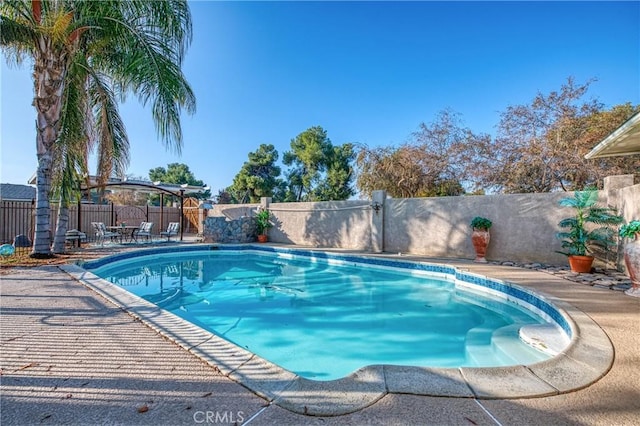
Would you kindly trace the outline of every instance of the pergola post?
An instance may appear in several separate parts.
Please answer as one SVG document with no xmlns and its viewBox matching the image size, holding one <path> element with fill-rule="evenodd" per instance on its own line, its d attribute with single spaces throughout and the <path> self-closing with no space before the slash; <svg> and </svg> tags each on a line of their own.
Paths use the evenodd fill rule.
<svg viewBox="0 0 640 426">
<path fill-rule="evenodd" d="M 180 189 L 180 241 L 183 241 L 184 218 L 184 189 Z"/>
<path fill-rule="evenodd" d="M 80 191 L 80 195 L 78 199 L 77 208 L 77 228 L 79 232 L 82 232 L 81 226 L 82 214 L 81 215 L 82 207 L 82 191 Z M 78 242 L 78 247 L 81 247 L 81 241 L 82 241 L 79 237 Z"/>
<path fill-rule="evenodd" d="M 160 228 L 163 229 L 164 229 L 164 220 L 163 216 L 164 210 L 163 212 L 164 204 L 164 193 L 160 193 Z"/>
</svg>

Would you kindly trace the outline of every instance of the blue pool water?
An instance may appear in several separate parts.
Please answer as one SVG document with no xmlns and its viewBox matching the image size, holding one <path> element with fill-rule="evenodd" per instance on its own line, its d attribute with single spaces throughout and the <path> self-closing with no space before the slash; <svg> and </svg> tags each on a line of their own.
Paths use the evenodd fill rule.
<svg viewBox="0 0 640 426">
<path fill-rule="evenodd" d="M 329 380 L 343 377 L 364 366 L 379 364 L 440 367 L 481 367 L 532 363 L 549 357 L 520 341 L 517 330 L 525 324 L 544 324 L 543 318 L 519 306 L 488 295 L 457 288 L 453 280 L 424 273 L 355 263 L 303 258 L 286 254 L 225 250 L 175 253 L 130 258 L 102 265 L 91 272 L 221 337 L 303 377 L 319 380 Z"/>
</svg>

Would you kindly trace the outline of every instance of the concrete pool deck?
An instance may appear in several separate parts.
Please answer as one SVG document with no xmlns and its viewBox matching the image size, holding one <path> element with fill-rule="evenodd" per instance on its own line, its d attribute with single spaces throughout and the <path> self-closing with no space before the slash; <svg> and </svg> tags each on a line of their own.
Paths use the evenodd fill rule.
<svg viewBox="0 0 640 426">
<path fill-rule="evenodd" d="M 148 327 L 132 316 L 90 290 L 57 267 L 3 269 L 1 306 L 2 344 L 2 424 L 94 424 L 98 423 L 163 424 L 243 423 L 248 424 L 623 424 L 637 424 L 640 419 L 640 338 L 638 327 L 640 300 L 617 292 L 585 286 L 532 270 L 447 260 L 449 264 L 480 274 L 519 284 L 566 302 L 575 320 L 586 320 L 582 332 L 613 342 L 613 365 L 598 345 L 575 348 L 570 358 L 583 358 L 569 369 L 563 361 L 545 373 L 522 367 L 521 388 L 530 389 L 527 383 L 533 375 L 548 383 L 558 379 L 567 385 L 563 390 L 559 382 L 537 393 L 538 397 L 523 399 L 522 391 L 504 382 L 498 370 L 470 377 L 461 372 L 464 380 L 439 373 L 416 376 L 415 370 L 395 371 L 397 377 L 406 377 L 390 387 L 388 367 L 372 368 L 359 374 L 360 380 L 338 383 L 331 390 L 311 383 L 284 376 L 274 376 L 271 368 L 210 342 L 210 346 L 192 344 L 200 338 L 190 330 L 180 335 L 178 343 L 191 345 L 191 354 Z M 298 414 L 289 410 L 326 414 L 316 408 L 341 410 L 347 400 L 356 412 L 333 417 Z M 239 384 L 256 375 L 265 377 L 260 397 Z M 425 382 L 440 391 L 441 396 L 415 395 L 408 387 Z M 145 313 L 160 330 L 166 326 L 157 311 Z M 208 351 L 216 352 L 216 367 L 201 361 Z M 453 388 L 457 393 L 458 398 L 442 396 L 442 391 Z M 568 391 L 586 379 L 588 386 L 575 391 Z M 417 257 L 406 257 L 411 260 L 439 261 Z"/>
</svg>

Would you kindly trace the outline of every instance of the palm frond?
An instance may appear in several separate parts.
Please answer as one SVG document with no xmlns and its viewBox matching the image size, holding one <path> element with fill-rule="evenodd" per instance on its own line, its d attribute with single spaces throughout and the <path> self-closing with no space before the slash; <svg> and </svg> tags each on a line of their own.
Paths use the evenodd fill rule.
<svg viewBox="0 0 640 426">
<path fill-rule="evenodd" d="M 587 208 L 593 206 L 597 203 L 598 199 L 598 190 L 586 190 L 584 191 L 577 191 L 573 194 L 575 198 L 583 208 Z"/>
<path fill-rule="evenodd" d="M 75 59 L 70 61 L 69 69 L 63 97 L 63 108 L 61 113 L 60 128 L 57 141 L 54 147 L 56 168 L 53 177 L 53 191 L 63 204 L 67 205 L 71 202 L 77 200 L 79 196 L 79 178 L 87 172 L 85 159 L 87 146 L 87 138 L 86 121 L 84 113 L 88 101 L 85 84 L 86 78 L 86 68 L 82 66 L 82 56 L 78 55 Z"/>
<path fill-rule="evenodd" d="M 105 181 L 113 174 L 123 177 L 129 162 L 129 142 L 125 126 L 119 114 L 116 101 L 105 76 L 94 72 L 91 76 L 89 90 L 94 111 L 94 129 L 97 136 L 98 156 L 98 173 L 101 181 Z"/>
<path fill-rule="evenodd" d="M 34 18 L 34 11 L 31 3 L 23 0 L 5 0 L 0 3 L 0 16 L 13 19 L 27 26 L 33 26 L 38 23 Z"/>
<path fill-rule="evenodd" d="M 608 226 L 622 223 L 623 219 L 611 208 L 597 206 L 598 192 L 594 190 L 576 191 L 573 196 L 561 199 L 558 203 L 564 207 L 573 207 L 574 215 L 563 219 L 558 223 L 559 227 L 569 231 L 557 233 L 557 237 L 562 240 L 560 245 L 569 251 L 563 254 L 574 255 L 585 255 L 589 250 L 589 246 L 599 246 L 606 249 L 615 244 L 613 237 L 615 231 Z M 593 225 L 605 225 L 598 228 Z"/>
<path fill-rule="evenodd" d="M 33 46 L 32 42 L 36 36 L 36 33 L 32 27 L 21 23 L 2 13 L 0 16 L 0 46 L 5 54 L 8 63 L 13 63 L 20 64 L 24 56 L 32 50 Z"/>
<path fill-rule="evenodd" d="M 580 206 L 581 206 L 581 202 L 575 198 L 573 197 L 571 198 L 564 198 L 558 201 L 558 204 L 563 207 L 567 207 L 576 208 Z"/>
<path fill-rule="evenodd" d="M 592 223 L 600 225 L 617 225 L 623 223 L 623 218 L 617 214 L 614 210 L 610 208 L 600 207 L 592 207 L 589 212 L 585 219 L 586 222 Z"/>
<path fill-rule="evenodd" d="M 181 1 L 155 2 L 133 1 L 135 2 L 117 2 L 120 11 L 96 20 L 90 24 L 101 28 L 103 33 L 110 34 L 103 47 L 94 57 L 94 65 L 112 78 L 114 91 L 122 97 L 130 92 L 134 92 L 143 106 L 152 101 L 152 112 L 157 131 L 167 147 L 171 147 L 179 152 L 182 144 L 182 134 L 180 124 L 180 113 L 183 108 L 189 114 L 195 112 L 195 96 L 180 68 L 184 50 L 191 37 L 191 22 L 186 3 Z M 170 6 L 176 6 L 177 11 L 169 11 Z M 103 3 L 100 7 L 106 7 Z"/>
<path fill-rule="evenodd" d="M 576 227 L 578 222 L 576 218 L 572 217 L 568 217 L 561 220 L 558 224 L 559 227 L 564 228 L 572 228 Z"/>
<path fill-rule="evenodd" d="M 608 246 L 614 244 L 613 236 L 617 233 L 612 229 L 607 227 L 602 227 L 593 230 L 589 233 L 589 237 L 590 241 L 594 244 Z"/>
</svg>

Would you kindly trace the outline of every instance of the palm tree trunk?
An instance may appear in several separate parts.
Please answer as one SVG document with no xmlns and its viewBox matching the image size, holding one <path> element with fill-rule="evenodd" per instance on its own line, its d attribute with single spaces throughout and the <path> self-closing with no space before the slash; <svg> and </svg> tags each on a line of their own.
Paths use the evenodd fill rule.
<svg viewBox="0 0 640 426">
<path fill-rule="evenodd" d="M 62 254 L 65 252 L 66 234 L 68 229 L 69 217 L 69 209 L 67 204 L 61 199 L 59 205 L 58 209 L 58 213 L 55 236 L 53 243 L 53 253 L 58 254 Z"/>
<path fill-rule="evenodd" d="M 34 54 L 34 106 L 37 112 L 36 131 L 38 164 L 36 185 L 37 189 L 36 198 L 36 219 L 33 250 L 30 256 L 40 258 L 53 256 L 51 251 L 50 196 L 52 177 L 53 149 L 54 144 L 57 139 L 59 130 L 66 70 L 65 55 L 64 51 L 58 52 L 53 48 L 50 40 L 39 38 Z"/>
<path fill-rule="evenodd" d="M 31 254 L 32 257 L 51 257 L 50 247 L 51 241 L 50 208 L 49 196 L 51 184 L 51 156 L 49 152 L 48 154 L 38 155 L 38 162 L 36 186 L 37 190 L 36 195 L 36 210 L 34 240 L 33 250 Z"/>
</svg>

